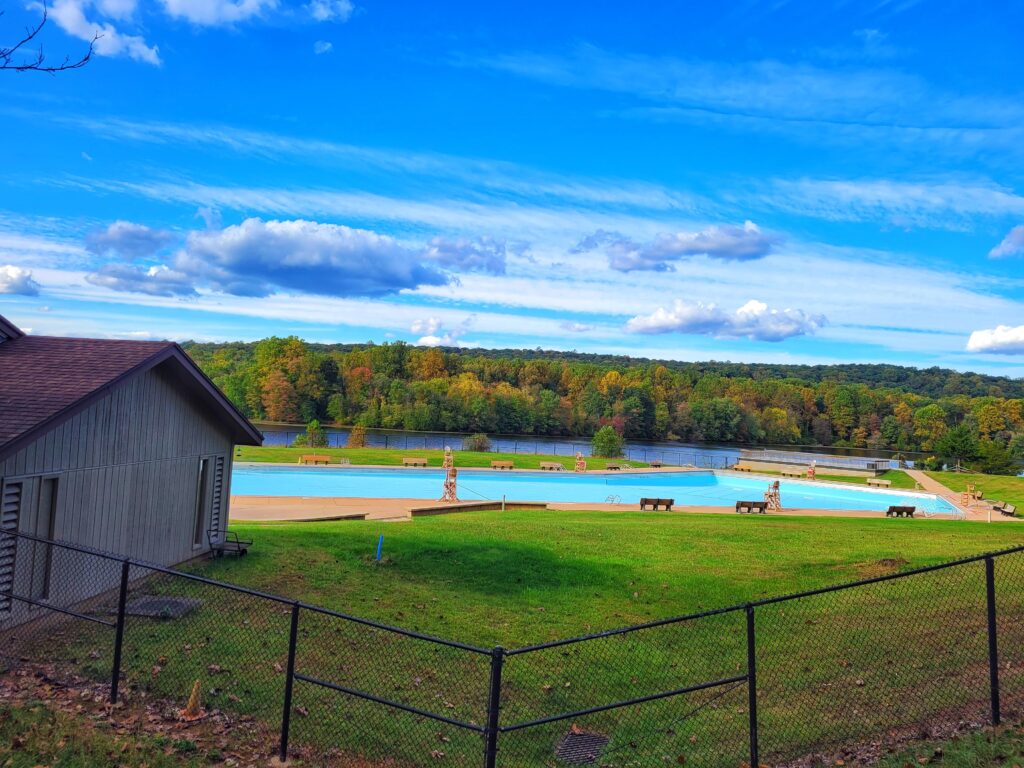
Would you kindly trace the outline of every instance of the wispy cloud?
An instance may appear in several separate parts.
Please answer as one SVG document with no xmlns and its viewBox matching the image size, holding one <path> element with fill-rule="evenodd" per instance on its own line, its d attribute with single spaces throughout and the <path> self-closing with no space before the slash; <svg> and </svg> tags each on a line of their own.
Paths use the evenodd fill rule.
<svg viewBox="0 0 1024 768">
<path fill-rule="evenodd" d="M 999 244 L 989 251 L 990 258 L 1002 258 L 1009 257 L 1024 256 L 1024 225 L 1017 225 L 1011 229 Z"/>
<path fill-rule="evenodd" d="M 742 129 L 772 123 L 785 132 L 814 127 L 816 136 L 832 136 L 846 141 L 850 136 L 846 129 L 862 130 L 903 142 L 927 140 L 960 143 L 965 150 L 977 151 L 980 139 L 1011 149 L 1024 133 L 1024 108 L 1016 94 L 995 94 L 970 97 L 942 89 L 917 76 L 895 69 L 862 66 L 824 67 L 804 62 L 786 62 L 770 59 L 731 63 L 630 53 L 615 53 L 590 45 L 581 45 L 563 54 L 524 52 L 457 60 L 558 86 L 604 91 L 632 98 L 641 105 L 623 103 L 621 109 L 658 118 L 710 122 L 735 121 Z"/>
<path fill-rule="evenodd" d="M 151 256 L 174 241 L 175 237 L 171 232 L 123 220 L 117 220 L 103 230 L 90 233 L 86 238 L 86 249 L 98 255 L 114 255 L 124 258 L 133 259 Z"/>
<path fill-rule="evenodd" d="M 762 232 L 758 226 L 749 220 L 742 226 L 712 226 L 700 231 L 661 234 L 651 242 L 639 243 L 620 233 L 600 230 L 582 239 L 572 250 L 578 254 L 600 249 L 606 252 L 611 269 L 626 272 L 637 270 L 670 271 L 674 269 L 673 263 L 685 258 L 703 255 L 711 258 L 732 261 L 746 261 L 766 257 L 781 240 L 779 236 Z"/>
</svg>

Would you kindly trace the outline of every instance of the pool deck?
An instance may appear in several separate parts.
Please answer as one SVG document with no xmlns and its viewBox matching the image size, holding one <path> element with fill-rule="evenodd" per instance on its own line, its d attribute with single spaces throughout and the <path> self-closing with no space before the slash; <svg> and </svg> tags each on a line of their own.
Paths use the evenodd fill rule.
<svg viewBox="0 0 1024 768">
<path fill-rule="evenodd" d="M 231 519 L 240 522 L 304 522 L 361 519 L 396 522 L 412 520 L 415 512 L 433 514 L 446 505 L 430 499 L 271 496 L 231 496 Z M 921 472 L 906 470 L 909 475 L 922 486 L 923 492 L 936 494 L 966 514 L 964 519 L 980 522 L 1017 522 L 1021 520 L 993 513 L 987 504 L 977 501 L 964 508 L 959 495 Z M 849 510 L 785 508 L 782 515 L 825 517 L 875 518 L 884 516 L 884 512 L 873 510 Z M 638 511 L 638 504 L 580 503 L 553 502 L 546 505 L 553 510 Z M 711 470 L 689 467 L 667 467 L 659 469 L 641 468 L 618 470 L 591 470 L 586 474 L 617 474 L 635 472 L 706 472 Z M 734 514 L 730 507 L 687 505 L 672 512 L 648 512 L 652 515 L 684 513 L 715 514 Z M 379 469 L 395 469 L 395 466 L 361 465 L 330 465 L 330 468 Z M 780 479 L 775 476 L 752 473 L 734 473 L 728 470 L 713 470 L 717 472 L 745 477 L 758 476 L 770 481 Z M 466 499 L 447 508 L 455 514 L 473 506 L 473 499 Z M 296 464 L 262 463 L 248 462 L 244 466 L 285 466 L 293 469 Z M 492 471 L 488 468 L 460 468 L 460 472 Z M 536 502 L 517 502 L 524 506 L 538 508 Z M 932 519 L 952 519 L 951 515 L 932 515 Z M 508 500 L 507 507 L 516 509 L 517 501 Z M 407 472 L 425 471 L 420 468 L 405 468 Z M 518 474 L 537 470 L 513 470 Z M 864 486 L 849 484 L 860 489 Z M 436 472 L 438 468 L 428 468 Z"/>
</svg>

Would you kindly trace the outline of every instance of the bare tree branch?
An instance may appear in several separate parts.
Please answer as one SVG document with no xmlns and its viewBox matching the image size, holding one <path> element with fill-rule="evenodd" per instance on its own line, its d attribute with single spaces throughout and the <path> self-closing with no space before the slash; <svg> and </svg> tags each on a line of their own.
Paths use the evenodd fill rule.
<svg viewBox="0 0 1024 768">
<path fill-rule="evenodd" d="M 48 19 L 48 8 L 44 0 L 42 8 L 42 16 L 38 24 L 25 30 L 23 37 L 10 48 L 0 47 L 0 70 L 9 70 L 21 72 L 32 71 L 52 74 L 81 68 L 91 60 L 96 42 L 102 35 L 96 34 L 90 43 L 85 54 L 78 59 L 72 60 L 68 54 L 60 65 L 48 65 L 41 42 L 33 55 L 23 58 L 19 51 L 33 42 L 43 29 Z M 0 11 L 0 18 L 5 14 Z"/>
</svg>

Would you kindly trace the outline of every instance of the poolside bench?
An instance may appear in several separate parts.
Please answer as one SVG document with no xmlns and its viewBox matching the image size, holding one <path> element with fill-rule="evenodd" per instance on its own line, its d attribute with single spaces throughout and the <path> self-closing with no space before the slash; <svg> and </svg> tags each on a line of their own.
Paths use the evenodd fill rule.
<svg viewBox="0 0 1024 768">
<path fill-rule="evenodd" d="M 646 510 L 649 506 L 652 511 L 658 511 L 661 507 L 666 511 L 671 511 L 674 504 L 674 499 L 648 498 L 640 498 L 640 507 L 641 511 Z"/>
<path fill-rule="evenodd" d="M 231 531 L 207 530 L 207 537 L 212 557 L 222 557 L 226 554 L 234 554 L 240 556 L 245 556 L 253 542 L 252 540 L 240 539 L 236 533 Z"/>
<path fill-rule="evenodd" d="M 321 464 L 326 465 L 330 463 L 330 460 L 328 456 L 316 455 L 301 455 L 298 462 L 299 464 L 310 465 L 308 464 L 317 465 Z"/>
<path fill-rule="evenodd" d="M 879 487 L 891 487 L 892 481 L 887 479 L 877 478 L 869 478 L 865 481 L 868 486 Z"/>
<path fill-rule="evenodd" d="M 1012 517 L 1016 517 L 1016 506 L 1005 502 L 999 502 L 993 505 L 994 510 L 1005 516 Z"/>
<path fill-rule="evenodd" d="M 796 469 L 784 469 L 780 472 L 783 477 L 800 478 L 804 476 L 806 472 Z"/>
<path fill-rule="evenodd" d="M 662 468 L 663 466 L 663 462 L 659 460 L 654 460 L 650 462 L 649 463 L 649 467 L 652 468 Z"/>
<path fill-rule="evenodd" d="M 735 471 L 740 472 L 751 472 L 751 467 L 738 463 L 731 468 Z"/>
<path fill-rule="evenodd" d="M 505 470 L 514 470 L 514 463 L 511 461 L 506 461 L 498 460 L 496 461 L 491 461 L 490 465 L 492 469 Z"/>
<path fill-rule="evenodd" d="M 889 517 L 906 517 L 913 518 L 916 508 L 913 506 L 904 506 L 895 505 L 887 507 L 886 516 Z"/>
<path fill-rule="evenodd" d="M 738 513 L 754 513 L 765 514 L 767 510 L 767 502 L 763 501 L 736 501 L 735 510 Z"/>
<path fill-rule="evenodd" d="M 428 467 L 428 461 L 426 458 L 412 457 L 403 457 L 402 462 L 403 467 Z"/>
<path fill-rule="evenodd" d="M 545 471 L 564 471 L 564 466 L 559 462 L 546 462 L 542 461 L 539 465 L 540 470 Z"/>
</svg>

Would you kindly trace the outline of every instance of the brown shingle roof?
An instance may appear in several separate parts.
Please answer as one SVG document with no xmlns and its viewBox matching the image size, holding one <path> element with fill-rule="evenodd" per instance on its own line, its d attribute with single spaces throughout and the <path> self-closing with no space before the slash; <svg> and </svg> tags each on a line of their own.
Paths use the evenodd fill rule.
<svg viewBox="0 0 1024 768">
<path fill-rule="evenodd" d="M 0 344 L 0 447 L 11 442 L 101 389 L 174 347 L 174 343 L 61 338 L 28 335 Z"/>
<path fill-rule="evenodd" d="M 172 365 L 181 375 L 180 382 L 228 428 L 237 444 L 258 445 L 262 444 L 262 435 L 208 378 L 177 344 L 165 341 L 159 342 L 66 338 L 23 335 L 0 341 L 0 461 L 36 438 L 37 434 L 53 428 L 127 378 L 158 365 Z M 17 329 L 0 317 L 10 328 Z"/>
</svg>

